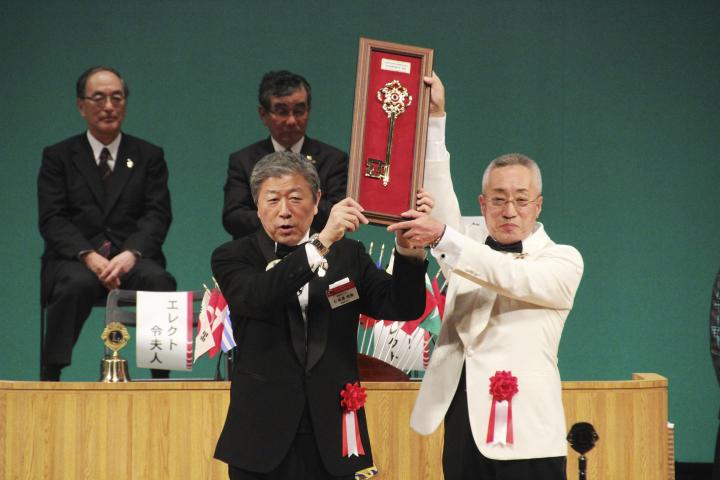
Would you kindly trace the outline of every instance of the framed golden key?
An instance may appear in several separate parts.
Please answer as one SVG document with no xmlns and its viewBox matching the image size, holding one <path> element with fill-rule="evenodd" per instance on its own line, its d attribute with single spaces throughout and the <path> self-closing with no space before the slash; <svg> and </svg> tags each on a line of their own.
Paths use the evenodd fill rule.
<svg viewBox="0 0 720 480">
<path fill-rule="evenodd" d="M 424 48 L 361 38 L 359 48 L 354 111 L 348 182 L 348 195 L 358 201 L 365 209 L 364 215 L 374 224 L 387 225 L 401 220 L 400 213 L 415 207 L 415 192 L 422 185 L 429 110 L 430 92 L 422 77 L 432 75 L 432 50 Z"/>
</svg>

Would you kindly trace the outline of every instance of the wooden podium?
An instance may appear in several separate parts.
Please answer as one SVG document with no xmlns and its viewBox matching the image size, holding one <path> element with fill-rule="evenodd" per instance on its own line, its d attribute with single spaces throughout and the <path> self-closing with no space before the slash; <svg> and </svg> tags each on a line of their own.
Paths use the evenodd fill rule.
<svg viewBox="0 0 720 480">
<path fill-rule="evenodd" d="M 616 479 L 651 480 L 667 480 L 674 477 L 674 470 L 670 472 L 669 463 L 667 378 L 651 373 L 635 373 L 630 381 L 587 381 L 563 382 L 563 401 L 568 431 L 575 422 L 588 422 L 593 424 L 599 436 L 599 440 L 593 450 L 586 454 L 588 464 L 587 475 L 588 480 L 612 480 Z M 568 480 L 578 479 L 578 454 L 568 447 Z"/>
<path fill-rule="evenodd" d="M 111 384 L 76 382 L 18 382 L 0 381 L 0 479 L 40 478 L 45 479 L 227 479 L 227 466 L 211 457 L 223 424 L 229 399 L 229 382 L 135 382 L 124 384 Z M 600 437 L 598 444 L 588 455 L 588 480 L 611 480 L 616 479 L 651 480 L 668 479 L 667 403 L 667 379 L 655 374 L 635 374 L 630 381 L 563 382 L 563 394 L 568 428 L 577 421 L 592 422 Z M 367 414 L 375 460 L 380 472 L 378 478 L 388 480 L 420 479 L 441 480 L 442 428 L 426 438 L 409 429 L 409 418 L 419 386 L 416 382 L 364 382 L 368 390 Z M 568 449 L 568 480 L 578 479 L 576 453 Z"/>
</svg>

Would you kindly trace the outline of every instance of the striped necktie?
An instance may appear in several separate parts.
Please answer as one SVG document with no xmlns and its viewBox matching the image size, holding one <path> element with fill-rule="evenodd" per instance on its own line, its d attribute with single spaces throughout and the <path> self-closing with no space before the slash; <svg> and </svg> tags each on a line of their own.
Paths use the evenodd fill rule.
<svg viewBox="0 0 720 480">
<path fill-rule="evenodd" d="M 108 160 L 112 158 L 109 151 L 107 148 L 103 148 L 100 154 L 99 159 L 100 161 L 98 166 L 101 178 L 105 187 L 107 188 L 112 172 L 108 163 Z"/>
</svg>

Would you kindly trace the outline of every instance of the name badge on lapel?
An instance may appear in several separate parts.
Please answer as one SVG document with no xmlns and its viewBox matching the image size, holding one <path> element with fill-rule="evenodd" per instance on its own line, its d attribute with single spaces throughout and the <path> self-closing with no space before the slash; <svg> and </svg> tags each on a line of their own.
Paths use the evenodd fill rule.
<svg viewBox="0 0 720 480">
<path fill-rule="evenodd" d="M 328 298 L 331 308 L 334 309 L 351 302 L 359 299 L 359 295 L 356 286 L 353 281 L 346 277 L 330 285 L 326 295 Z"/>
</svg>

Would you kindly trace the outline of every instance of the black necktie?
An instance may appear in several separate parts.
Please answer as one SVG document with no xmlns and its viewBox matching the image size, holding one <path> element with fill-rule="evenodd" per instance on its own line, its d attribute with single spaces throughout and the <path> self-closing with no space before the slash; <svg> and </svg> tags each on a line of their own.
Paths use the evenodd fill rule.
<svg viewBox="0 0 720 480">
<path fill-rule="evenodd" d="M 276 258 L 281 259 L 290 253 L 296 250 L 300 246 L 298 245 L 293 246 L 285 245 L 280 243 L 276 243 L 275 252 Z"/>
<path fill-rule="evenodd" d="M 106 188 L 107 188 L 112 172 L 109 166 L 108 161 L 111 157 L 109 150 L 107 148 L 103 148 L 100 154 L 99 159 L 100 161 L 98 166 L 101 178 Z"/>
<path fill-rule="evenodd" d="M 486 239 L 485 244 L 489 246 L 493 249 L 497 251 L 511 252 L 518 253 L 522 253 L 522 242 L 520 241 L 510 244 L 502 244 L 495 241 L 490 235 Z"/>
</svg>

